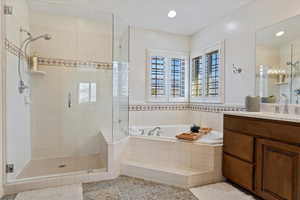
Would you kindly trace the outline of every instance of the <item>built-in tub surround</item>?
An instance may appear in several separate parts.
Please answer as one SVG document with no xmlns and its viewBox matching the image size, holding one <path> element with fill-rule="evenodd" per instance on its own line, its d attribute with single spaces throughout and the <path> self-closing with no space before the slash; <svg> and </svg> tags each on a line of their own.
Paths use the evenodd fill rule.
<svg viewBox="0 0 300 200">
<path fill-rule="evenodd" d="M 195 186 L 217 182 L 222 180 L 221 171 L 221 162 L 222 158 L 221 154 L 222 150 L 222 145 L 209 145 L 198 143 L 184 142 L 169 138 L 154 138 L 136 137 L 132 136 L 129 140 L 121 165 L 121 174 L 137 177 L 158 182 L 177 186 L 187 188 Z"/>
</svg>

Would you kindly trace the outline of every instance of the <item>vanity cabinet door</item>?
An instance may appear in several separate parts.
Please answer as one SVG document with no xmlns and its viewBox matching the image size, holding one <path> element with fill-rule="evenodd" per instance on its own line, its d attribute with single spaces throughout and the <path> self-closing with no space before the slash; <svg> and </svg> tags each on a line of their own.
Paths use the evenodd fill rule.
<svg viewBox="0 0 300 200">
<path fill-rule="evenodd" d="M 257 168 L 256 166 L 255 185 L 255 190 L 257 194 L 267 200 L 300 200 L 300 147 L 272 141 L 263 139 L 257 139 L 256 148 L 256 160 Z"/>
</svg>

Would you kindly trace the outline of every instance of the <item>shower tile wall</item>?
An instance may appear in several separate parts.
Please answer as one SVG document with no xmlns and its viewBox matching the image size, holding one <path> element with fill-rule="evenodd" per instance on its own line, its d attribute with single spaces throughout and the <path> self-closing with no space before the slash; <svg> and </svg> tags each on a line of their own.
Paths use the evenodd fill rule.
<svg viewBox="0 0 300 200">
<path fill-rule="evenodd" d="M 6 82 L 6 121 L 6 128 L 7 158 L 7 163 L 13 163 L 15 168 L 14 173 L 8 174 L 8 179 L 14 179 L 16 176 L 31 159 L 31 151 L 30 128 L 30 105 L 25 103 L 25 98 L 30 95 L 28 93 L 21 95 L 18 91 L 18 81 L 19 81 L 17 69 L 18 63 L 18 57 L 8 52 L 6 57 L 7 61 Z M 18 46 L 20 46 L 21 42 L 25 39 L 26 35 L 20 36 L 19 28 L 22 27 L 28 30 L 29 26 L 28 8 L 26 1 L 12 0 L 6 0 L 7 5 L 13 6 L 14 10 L 13 15 L 6 16 L 6 30 L 7 34 L 6 36 L 8 40 Z M 23 77 L 26 83 L 29 83 L 29 78 L 27 74 L 24 74 Z M 27 67 L 23 60 L 25 67 Z"/>
<path fill-rule="evenodd" d="M 105 155 L 105 150 L 101 147 L 103 136 L 108 143 L 111 141 L 112 114 L 111 110 L 112 102 L 112 69 L 106 69 L 95 70 L 87 69 L 78 69 L 72 67 L 52 66 L 42 65 L 39 69 L 47 74 L 44 76 L 32 76 L 32 118 L 31 122 L 32 128 L 32 159 L 40 159 L 95 154 L 101 152 Z M 36 53 L 39 57 L 61 59 L 112 63 L 111 43 L 112 39 L 111 25 L 111 21 L 103 22 L 91 19 L 85 19 L 78 17 L 73 17 L 58 15 L 50 15 L 34 11 L 30 16 L 30 27 L 33 34 L 37 35 L 45 33 L 51 34 L 52 38 L 50 41 L 38 41 L 32 44 L 32 53 Z M 79 83 L 96 83 L 96 102 L 79 104 Z M 72 107 L 68 109 L 68 96 L 70 92 L 72 96 Z M 87 67 L 82 64 L 82 68 Z"/>
<path fill-rule="evenodd" d="M 68 69 L 60 67 L 52 67 L 44 66 L 40 68 L 46 73 L 46 76 L 40 76 L 32 77 L 32 119 L 31 123 L 32 127 L 32 159 L 39 159 L 85 155 L 100 153 L 100 139 L 99 135 L 101 131 L 107 141 L 111 141 L 111 91 L 112 93 L 111 82 L 112 74 L 111 70 L 94 70 L 82 71 L 74 69 Z M 85 103 L 79 104 L 79 91 L 78 86 L 80 82 L 88 82 L 96 83 L 96 102 L 92 103 Z M 70 92 L 72 95 L 72 104 L 70 109 L 68 106 L 68 96 Z"/>
<path fill-rule="evenodd" d="M 30 14 L 30 28 L 33 33 L 37 35 L 47 33 L 52 35 L 52 39 L 50 42 L 41 40 L 36 42 L 32 45 L 32 53 L 36 52 L 39 56 L 44 57 L 70 59 L 89 61 L 112 62 L 112 30 L 111 15 L 102 15 L 99 21 L 95 15 L 95 18 L 88 18 L 67 16 L 59 14 L 53 15 L 33 10 Z"/>
</svg>

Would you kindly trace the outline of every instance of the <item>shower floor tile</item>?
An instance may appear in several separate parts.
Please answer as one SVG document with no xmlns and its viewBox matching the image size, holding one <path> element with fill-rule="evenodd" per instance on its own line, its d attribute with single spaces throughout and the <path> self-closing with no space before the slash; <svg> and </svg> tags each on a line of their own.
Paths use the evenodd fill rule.
<svg viewBox="0 0 300 200">
<path fill-rule="evenodd" d="M 27 164 L 23 170 L 17 177 L 17 179 L 32 178 L 30 177 L 45 176 L 66 173 L 79 171 L 93 169 L 101 169 L 106 167 L 104 162 L 100 154 L 91 154 L 93 155 L 71 157 L 57 158 L 37 160 L 32 160 Z"/>
</svg>

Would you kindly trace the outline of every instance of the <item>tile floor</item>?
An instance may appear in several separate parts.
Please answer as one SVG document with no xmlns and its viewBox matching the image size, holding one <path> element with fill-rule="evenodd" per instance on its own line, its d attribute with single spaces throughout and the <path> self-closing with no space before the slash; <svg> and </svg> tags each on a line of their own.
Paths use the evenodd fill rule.
<svg viewBox="0 0 300 200">
<path fill-rule="evenodd" d="M 125 176 L 121 176 L 116 179 L 92 183 L 83 184 L 83 200 L 218 200 L 222 199 L 227 200 L 254 200 L 255 198 L 250 195 L 244 193 L 231 185 L 227 183 L 220 183 L 194 188 L 190 190 L 174 187 L 162 184 L 158 184 L 153 182 L 147 181 L 141 179 L 133 178 Z M 11 195 L 2 198 L 1 200 L 15 200 L 15 195 Z M 50 200 L 56 200 L 55 198 Z"/>
<path fill-rule="evenodd" d="M 73 172 L 91 169 L 101 169 L 106 167 L 104 162 L 100 154 L 92 154 L 92 155 L 72 157 L 58 158 L 38 160 L 33 160 L 28 163 L 23 170 L 17 177 L 17 179 L 29 178 L 32 177 L 52 175 L 63 173 Z"/>
</svg>

